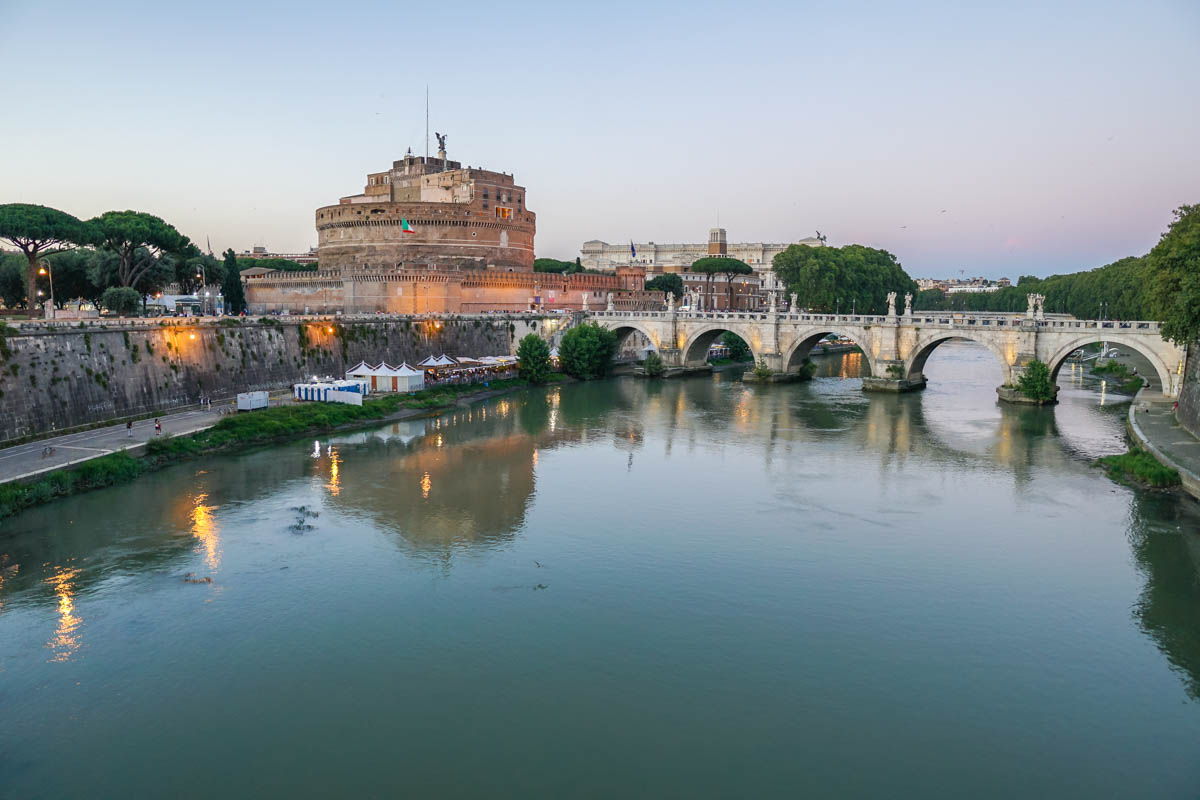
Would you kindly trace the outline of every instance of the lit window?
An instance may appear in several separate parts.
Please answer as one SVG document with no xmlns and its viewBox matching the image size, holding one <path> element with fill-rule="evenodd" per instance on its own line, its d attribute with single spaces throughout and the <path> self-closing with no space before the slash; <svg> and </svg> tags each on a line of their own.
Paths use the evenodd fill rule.
<svg viewBox="0 0 1200 800">
<path fill-rule="evenodd" d="M 508 220 L 512 219 L 514 209 L 506 207 L 496 207 L 495 211 L 498 219 Z"/>
</svg>

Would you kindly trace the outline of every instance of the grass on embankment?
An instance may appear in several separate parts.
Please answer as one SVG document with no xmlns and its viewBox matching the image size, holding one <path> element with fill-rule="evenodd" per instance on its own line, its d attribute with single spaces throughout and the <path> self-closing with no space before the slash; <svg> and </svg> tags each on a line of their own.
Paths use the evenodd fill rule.
<svg viewBox="0 0 1200 800">
<path fill-rule="evenodd" d="M 1096 463 L 1105 468 L 1111 478 L 1118 481 L 1131 482 L 1154 488 L 1167 488 L 1180 485 L 1181 481 L 1178 471 L 1162 464 L 1149 452 L 1138 449 L 1132 449 L 1124 454 L 1103 457 Z"/>
<path fill-rule="evenodd" d="M 1116 391 L 1128 394 L 1136 394 L 1145 384 L 1145 380 L 1139 376 L 1135 375 L 1128 367 L 1120 362 L 1110 360 L 1104 364 L 1092 366 L 1092 374 L 1110 377 L 1117 381 Z"/>
<path fill-rule="evenodd" d="M 0 484 L 0 519 L 58 498 L 129 482 L 147 472 L 190 457 L 230 451 L 290 438 L 303 434 L 329 431 L 343 426 L 383 419 L 403 410 L 438 410 L 452 406 L 464 395 L 523 387 L 528 383 L 519 379 L 490 381 L 488 386 L 470 384 L 432 388 L 411 394 L 389 394 L 365 399 L 362 407 L 329 403 L 308 403 L 275 407 L 223 418 L 211 428 L 184 436 L 156 438 L 147 443 L 145 458 L 139 458 L 120 452 L 87 461 L 75 467 L 52 471 L 32 482 Z"/>
</svg>

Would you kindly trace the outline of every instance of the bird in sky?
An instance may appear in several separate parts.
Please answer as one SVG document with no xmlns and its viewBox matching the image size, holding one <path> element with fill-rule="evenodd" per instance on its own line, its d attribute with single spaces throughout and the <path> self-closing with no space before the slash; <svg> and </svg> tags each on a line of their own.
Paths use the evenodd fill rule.
<svg viewBox="0 0 1200 800">
<path fill-rule="evenodd" d="M 947 211 L 946 209 L 943 209 L 939 212 L 943 214 L 948 212 Z"/>
</svg>

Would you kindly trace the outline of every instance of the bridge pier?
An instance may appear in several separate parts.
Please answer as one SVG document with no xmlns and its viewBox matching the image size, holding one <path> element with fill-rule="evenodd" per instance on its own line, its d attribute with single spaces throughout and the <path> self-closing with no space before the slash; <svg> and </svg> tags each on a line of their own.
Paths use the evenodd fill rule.
<svg viewBox="0 0 1200 800">
<path fill-rule="evenodd" d="M 863 376 L 862 381 L 862 391 L 867 392 L 902 393 L 921 390 L 925 388 L 927 384 L 926 380 L 920 372 L 909 373 L 903 360 L 878 360 L 877 365 L 882 371 L 882 375 Z"/>
</svg>

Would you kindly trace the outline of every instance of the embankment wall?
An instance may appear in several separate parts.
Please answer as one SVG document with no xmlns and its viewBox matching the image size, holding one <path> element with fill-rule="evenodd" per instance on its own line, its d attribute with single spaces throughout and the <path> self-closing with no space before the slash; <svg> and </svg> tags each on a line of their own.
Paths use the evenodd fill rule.
<svg viewBox="0 0 1200 800">
<path fill-rule="evenodd" d="M 431 354 L 482 356 L 513 353 L 520 338 L 531 332 L 550 338 L 567 320 L 525 315 L 449 315 L 436 318 L 395 317 L 335 318 L 294 320 L 287 317 L 215 321 L 138 320 L 125 324 L 90 324 L 80 327 L 29 324 L 0 331 L 0 443 L 121 418 L 169 411 L 197 404 L 202 396 L 224 400 L 242 391 L 284 388 L 314 375 L 339 377 L 360 361 L 414 364 Z"/>
<path fill-rule="evenodd" d="M 1177 418 L 1181 426 L 1187 430 L 1195 436 L 1200 437 L 1200 343 L 1194 343 L 1190 345 L 1186 363 L 1185 372 L 1178 400 Z"/>
</svg>

